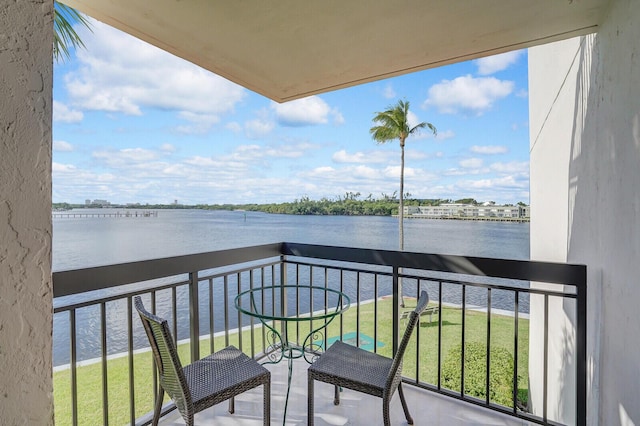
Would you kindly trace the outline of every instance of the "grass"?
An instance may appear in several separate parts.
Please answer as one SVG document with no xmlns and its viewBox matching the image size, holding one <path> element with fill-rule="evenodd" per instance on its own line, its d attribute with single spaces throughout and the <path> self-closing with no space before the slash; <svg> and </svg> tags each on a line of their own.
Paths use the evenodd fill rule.
<svg viewBox="0 0 640 426">
<path fill-rule="evenodd" d="M 342 328 L 343 335 L 355 331 L 359 320 L 360 332 L 377 340 L 382 346 L 378 345 L 377 352 L 382 355 L 391 356 L 392 346 L 392 299 L 382 299 L 375 302 L 352 307 L 329 325 L 321 339 L 339 336 Z M 428 316 L 422 316 L 419 326 L 407 349 L 402 374 L 410 379 L 437 385 L 438 375 L 437 367 L 438 353 L 438 315 L 434 315 L 431 323 Z M 78 425 L 91 425 L 103 422 L 101 363 L 77 367 L 78 396 Z M 112 424 L 123 424 L 131 422 L 129 382 L 129 357 L 110 359 L 107 364 L 108 400 L 108 421 Z M 135 407 L 134 419 L 153 410 L 153 372 L 150 352 L 142 352 L 133 356 L 134 386 L 133 398 Z M 70 370 L 56 371 L 53 378 L 56 424 L 61 425 L 71 424 L 71 399 Z M 460 308 L 446 307 L 441 310 L 442 322 L 442 334 L 441 355 L 443 360 L 453 347 L 460 344 L 462 332 L 462 312 Z M 527 402 L 529 320 L 520 317 L 518 334 L 519 398 Z M 493 314 L 491 318 L 491 345 L 503 347 L 512 355 L 514 351 L 514 321 L 512 317 Z M 485 313 L 467 310 L 465 317 L 465 327 L 466 341 L 486 343 L 487 329 L 487 317 Z M 251 338 L 249 329 L 240 334 L 236 333 L 214 338 L 214 350 L 222 349 L 228 343 L 240 348 L 251 356 Z M 319 321 L 297 323 L 289 323 L 289 337 L 301 343 L 311 327 L 322 325 Z M 189 359 L 190 347 L 189 343 L 179 345 L 178 349 L 181 360 L 186 364 Z M 256 329 L 254 336 L 254 352 L 262 352 L 262 330 Z M 210 353 L 210 339 L 200 340 L 200 355 L 204 356 Z M 419 340 L 421 358 L 416 362 L 416 345 Z M 378 321 L 377 327 L 369 318 L 375 318 L 376 310 Z M 414 300 L 406 298 L 408 309 Z"/>
</svg>

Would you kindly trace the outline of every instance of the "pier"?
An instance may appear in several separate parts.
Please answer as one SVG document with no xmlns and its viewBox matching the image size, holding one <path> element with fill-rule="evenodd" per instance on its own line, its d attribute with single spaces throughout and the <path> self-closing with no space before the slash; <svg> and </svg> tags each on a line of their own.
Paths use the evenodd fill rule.
<svg viewBox="0 0 640 426">
<path fill-rule="evenodd" d="M 441 220 L 455 220 L 478 221 L 503 222 L 509 222 L 526 223 L 530 222 L 530 217 L 508 217 L 486 216 L 431 216 L 414 214 L 404 215 L 404 219 L 418 219 Z M 396 213 L 393 217 L 399 217 Z"/>
<path fill-rule="evenodd" d="M 88 213 L 80 212 L 53 212 L 52 214 L 53 218 L 126 218 L 149 217 L 158 217 L 158 211 L 127 211 L 125 212 L 108 212 L 102 213 L 92 212 Z"/>
</svg>

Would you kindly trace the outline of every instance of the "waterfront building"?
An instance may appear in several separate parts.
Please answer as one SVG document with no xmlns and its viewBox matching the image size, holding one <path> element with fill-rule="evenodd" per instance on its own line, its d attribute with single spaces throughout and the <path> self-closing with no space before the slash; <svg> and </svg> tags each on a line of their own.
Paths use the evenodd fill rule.
<svg viewBox="0 0 640 426">
<path fill-rule="evenodd" d="M 446 203 L 438 206 L 405 206 L 403 210 L 406 218 L 431 218 L 435 219 L 450 218 L 468 219 L 479 218 L 528 219 L 530 210 L 529 206 L 507 206 L 491 204 L 478 206 L 468 204 L 452 203 Z"/>
</svg>

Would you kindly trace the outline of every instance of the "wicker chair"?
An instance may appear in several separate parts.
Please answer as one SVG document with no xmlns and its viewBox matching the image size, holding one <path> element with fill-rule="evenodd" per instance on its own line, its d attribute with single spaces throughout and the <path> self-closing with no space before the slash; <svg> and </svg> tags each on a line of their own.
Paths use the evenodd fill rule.
<svg viewBox="0 0 640 426">
<path fill-rule="evenodd" d="M 229 399 L 229 413 L 234 414 L 234 396 L 261 385 L 264 385 L 263 408 L 263 425 L 270 425 L 270 372 L 265 368 L 234 347 L 230 346 L 182 368 L 166 321 L 146 311 L 139 296 L 134 299 L 135 306 L 139 314 L 151 345 L 159 375 L 159 389 L 156 400 L 152 425 L 157 426 L 160 415 L 165 391 L 171 397 L 187 425 L 194 425 L 194 414 Z"/>
<path fill-rule="evenodd" d="M 403 356 L 409 340 L 422 312 L 426 307 L 429 299 L 426 291 L 422 291 L 415 310 L 411 312 L 405 332 L 394 358 L 392 359 L 337 341 L 308 368 L 308 425 L 314 425 L 314 380 L 316 380 L 335 385 L 335 395 L 334 404 L 339 405 L 339 387 L 342 387 L 376 396 L 383 399 L 383 418 L 385 426 L 390 426 L 389 406 L 392 396 L 397 388 L 408 424 L 413 424 L 404 396 L 401 383 L 401 376 Z"/>
</svg>

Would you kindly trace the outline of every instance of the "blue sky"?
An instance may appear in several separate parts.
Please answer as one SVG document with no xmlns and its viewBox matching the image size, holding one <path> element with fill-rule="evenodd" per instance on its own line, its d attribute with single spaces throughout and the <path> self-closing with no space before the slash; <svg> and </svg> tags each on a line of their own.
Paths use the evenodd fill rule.
<svg viewBox="0 0 640 426">
<path fill-rule="evenodd" d="M 76 52 L 69 61 L 54 66 L 53 145 L 53 202 L 83 203 L 85 199 L 106 199 L 113 203 L 173 203 L 191 204 L 287 202 L 307 196 L 312 199 L 335 198 L 351 191 L 376 198 L 398 191 L 400 151 L 397 141 L 378 146 L 368 134 L 375 114 L 402 99 L 409 100 L 414 123 L 428 121 L 438 128 L 437 138 L 425 132 L 406 141 L 405 191 L 417 198 L 465 198 L 502 203 L 529 202 L 529 161 L 527 53 L 520 51 L 406 75 L 281 104 L 275 102 L 94 20 L 93 33 L 79 30 L 87 49 Z"/>
</svg>

